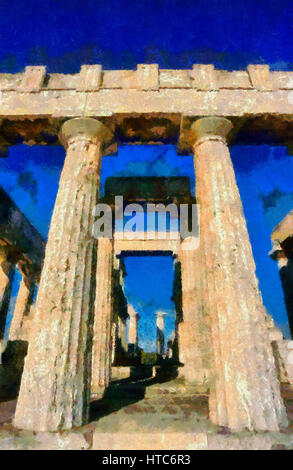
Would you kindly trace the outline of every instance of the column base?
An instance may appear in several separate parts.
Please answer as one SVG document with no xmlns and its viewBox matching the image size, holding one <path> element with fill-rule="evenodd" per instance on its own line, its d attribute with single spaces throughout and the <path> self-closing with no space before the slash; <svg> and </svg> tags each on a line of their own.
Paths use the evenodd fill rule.
<svg viewBox="0 0 293 470">
<path fill-rule="evenodd" d="M 195 370 L 192 367 L 185 366 L 178 368 L 178 379 L 184 382 L 188 386 L 194 387 L 197 391 L 199 389 L 204 392 L 208 392 L 209 388 L 209 372 L 207 369 L 203 369 Z"/>
<path fill-rule="evenodd" d="M 102 386 L 95 391 L 96 392 L 91 392 L 90 399 L 90 401 L 93 401 L 102 399 L 104 396 L 104 392 L 105 394 L 106 387 Z"/>
</svg>

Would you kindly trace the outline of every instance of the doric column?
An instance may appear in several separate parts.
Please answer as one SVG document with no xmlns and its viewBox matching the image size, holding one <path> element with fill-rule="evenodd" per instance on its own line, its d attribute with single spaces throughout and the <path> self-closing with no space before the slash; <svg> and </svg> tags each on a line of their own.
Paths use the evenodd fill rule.
<svg viewBox="0 0 293 470">
<path fill-rule="evenodd" d="M 35 330 L 31 337 L 23 374 L 14 423 L 16 427 L 42 431 L 55 431 L 80 426 L 87 421 L 91 379 L 90 375 L 91 365 L 91 325 L 93 320 L 94 302 L 95 255 L 96 243 L 92 235 L 94 219 L 93 210 L 96 204 L 102 155 L 102 145 L 111 133 L 101 122 L 90 118 L 74 118 L 63 124 L 60 136 L 66 148 L 66 155 L 50 227 L 44 263 L 37 297 L 35 317 L 33 324 Z"/>
<path fill-rule="evenodd" d="M 164 322 L 164 318 L 166 314 L 167 313 L 160 311 L 155 312 L 156 318 L 156 350 L 157 354 L 161 356 L 164 355 L 165 351 L 165 341 Z"/>
<path fill-rule="evenodd" d="M 121 349 L 125 352 L 127 352 L 128 348 L 127 338 L 126 323 L 126 319 L 119 317 L 118 318 L 118 336 Z"/>
<path fill-rule="evenodd" d="M 102 398 L 105 388 L 109 385 L 111 374 L 111 361 L 112 357 L 111 348 L 112 347 L 111 338 L 112 306 L 112 278 L 113 256 L 113 241 L 107 238 L 100 238 L 98 241 L 98 252 L 96 278 L 96 292 L 94 318 L 93 346 L 92 359 L 92 372 L 91 395 L 97 398 Z"/>
<path fill-rule="evenodd" d="M 233 126 L 231 122 L 223 118 L 212 117 L 200 119 L 193 123 L 192 128 L 195 140 L 194 149 L 197 203 L 200 204 L 200 238 L 202 258 L 204 265 L 203 290 L 206 296 L 206 304 L 210 318 L 213 349 L 213 379 L 210 385 L 210 419 L 217 424 L 228 427 L 236 431 L 246 428 L 260 430 L 278 430 L 280 425 L 287 425 L 287 418 L 282 400 L 265 318 L 266 314 L 262 301 L 255 272 L 255 266 L 240 197 L 230 156 L 226 141 L 226 137 Z"/>
<path fill-rule="evenodd" d="M 128 317 L 127 306 L 127 301 L 124 292 L 124 283 L 125 269 L 123 259 L 115 257 L 113 265 L 113 320 L 116 324 L 115 331 L 115 350 L 114 357 L 115 365 L 122 365 L 128 359 L 127 356 L 128 347 L 126 322 Z"/>
<path fill-rule="evenodd" d="M 209 333 L 207 328 L 206 313 L 203 309 L 204 296 L 202 283 L 203 269 L 200 256 L 200 247 L 193 243 L 191 237 L 182 241 L 179 256 L 181 267 L 182 299 L 182 320 L 178 326 L 179 361 L 185 365 L 179 369 L 179 374 L 187 381 L 202 384 L 206 381 L 207 371 L 207 359 L 210 353 L 210 340 Z"/>
<path fill-rule="evenodd" d="M 22 329 L 24 317 L 28 315 L 33 299 L 34 289 L 35 286 L 33 281 L 29 278 L 23 274 L 20 285 L 14 310 L 9 332 L 9 341 L 18 340 L 22 339 Z"/>
<path fill-rule="evenodd" d="M 272 249 L 270 253 L 271 258 L 277 261 L 279 272 L 280 277 L 284 295 L 284 299 L 287 311 L 289 328 L 290 330 L 291 338 L 293 338 L 293 260 L 292 251 L 290 255 L 278 245 L 275 244 Z"/>
<path fill-rule="evenodd" d="M 116 361 L 116 347 L 118 332 L 117 334 L 118 322 L 116 321 L 112 321 L 111 334 L 111 364 L 115 363 Z"/>
<path fill-rule="evenodd" d="M 138 325 L 139 315 L 134 309 L 131 304 L 128 307 L 129 322 L 128 335 L 128 348 L 129 352 L 136 352 L 138 344 Z"/>
<path fill-rule="evenodd" d="M 271 258 L 277 261 L 279 270 L 280 277 L 283 289 L 285 304 L 287 309 L 288 319 L 291 336 L 293 339 L 293 210 L 291 210 L 279 224 L 274 229 L 271 235 L 272 247 L 270 254 Z"/>
<path fill-rule="evenodd" d="M 1 246 L 0 249 L 0 340 L 4 338 L 5 328 L 10 299 L 12 285 L 14 274 L 14 265 L 10 257 L 10 252 L 8 246 Z"/>
</svg>

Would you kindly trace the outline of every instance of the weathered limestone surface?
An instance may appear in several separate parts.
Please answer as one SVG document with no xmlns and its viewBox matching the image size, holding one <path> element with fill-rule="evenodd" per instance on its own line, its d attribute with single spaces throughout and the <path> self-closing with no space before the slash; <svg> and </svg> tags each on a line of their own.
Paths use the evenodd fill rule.
<svg viewBox="0 0 293 470">
<path fill-rule="evenodd" d="M 276 363 L 277 370 L 279 379 L 281 384 L 293 384 L 293 341 L 284 339 L 281 330 L 277 328 L 272 317 L 268 314 L 268 327 L 269 337 L 271 342 Z"/>
<path fill-rule="evenodd" d="M 152 90 L 158 90 L 159 88 L 159 78 L 158 65 L 156 64 L 138 64 L 137 69 L 136 78 L 137 84 L 137 88 L 147 91 Z"/>
<path fill-rule="evenodd" d="M 16 302 L 12 319 L 9 332 L 9 340 L 15 340 L 22 339 L 22 329 L 25 317 L 28 315 L 30 307 L 32 303 L 34 290 L 34 285 L 29 278 L 23 276 L 20 284 Z"/>
<path fill-rule="evenodd" d="M 20 94 L 14 91 L 2 91 L 2 99 L 0 107 L 0 116 L 14 118 L 35 116 L 35 118 L 52 116 L 53 118 L 78 117 L 84 112 L 91 117 L 108 116 L 112 114 L 153 113 L 171 113 L 202 116 L 209 114 L 220 114 L 237 117 L 246 115 L 263 114 L 285 116 L 293 112 L 290 95 L 293 89 L 279 89 L 265 94 L 255 89 L 222 89 L 218 91 L 199 91 L 195 89 L 176 89 L 170 88 L 157 91 L 132 90 L 116 88 L 118 89 L 103 89 L 91 92 L 82 92 L 75 90 L 42 90 L 38 93 L 31 94 L 27 93 Z"/>
<path fill-rule="evenodd" d="M 230 156 L 226 141 L 226 137 L 232 127 L 231 122 L 223 118 L 205 118 L 196 121 L 192 126 L 195 140 L 194 149 L 197 201 L 200 205 L 201 219 L 200 229 L 202 254 L 206 271 L 203 279 L 204 286 L 205 301 L 211 321 L 211 330 L 213 350 L 213 376 L 210 386 L 209 412 L 211 421 L 236 431 L 243 429 L 278 430 L 280 426 L 287 424 L 286 414 L 280 394 L 279 384 L 265 319 L 266 314 L 262 302 L 255 273 L 255 266 L 240 197 Z"/>
<path fill-rule="evenodd" d="M 111 361 L 112 365 L 115 361 L 116 351 L 116 344 L 118 335 L 117 332 L 118 326 L 118 322 L 116 321 L 115 323 L 114 319 L 113 319 L 111 331 Z"/>
<path fill-rule="evenodd" d="M 88 91 L 99 90 L 101 83 L 102 68 L 101 65 L 82 65 L 81 68 L 79 76 L 79 81 L 77 84 L 77 90 L 80 91 Z"/>
<path fill-rule="evenodd" d="M 178 327 L 179 333 L 179 359 L 184 365 L 179 372 L 182 377 L 189 382 L 194 382 L 202 384 L 207 380 L 207 358 L 210 352 L 210 338 L 207 326 L 208 322 L 206 321 L 205 314 L 202 307 L 202 277 L 204 273 L 202 271 L 204 268 L 201 262 L 201 258 L 200 245 L 195 249 L 184 250 L 185 245 L 191 242 L 190 237 L 181 243 L 181 249 L 179 254 L 179 258 L 181 265 L 182 291 L 182 301 L 183 321 L 179 323 Z"/>
<path fill-rule="evenodd" d="M 82 65 L 79 74 L 66 74 L 54 73 L 46 74 L 46 66 L 27 66 L 24 73 L 11 74 L 7 73 L 0 74 L 1 90 L 6 91 L 33 92 L 44 90 L 64 90 L 93 91 L 101 89 L 139 89 L 148 90 L 161 88 L 182 89 L 194 88 L 198 90 L 237 89 L 251 90 L 255 88 L 264 91 L 268 91 L 280 89 L 292 89 L 292 72 L 280 71 L 270 71 L 268 65 L 248 65 L 247 70 L 234 71 L 218 70 L 211 64 L 194 64 L 192 69 L 159 69 L 157 64 L 137 64 L 137 70 L 102 70 L 101 64 Z M 46 75 L 48 80 L 43 81 Z"/>
<path fill-rule="evenodd" d="M 127 300 L 124 291 L 124 284 L 125 268 L 123 259 L 113 256 L 113 288 L 112 292 L 113 300 L 113 311 L 112 344 L 113 345 L 112 352 L 112 362 L 116 365 L 123 365 L 127 364 L 128 358 L 127 354 L 128 350 L 127 331 L 127 323 L 128 315 Z"/>
<path fill-rule="evenodd" d="M 193 116 L 203 116 L 215 114 L 229 116 L 246 116 L 259 113 L 283 116 L 286 123 L 286 115 L 293 113 L 292 93 L 293 87 L 293 73 L 284 71 L 270 71 L 268 65 L 249 65 L 247 70 L 236 71 L 216 70 L 212 64 L 195 64 L 191 70 L 177 70 L 159 69 L 157 64 L 138 64 L 137 70 L 103 70 L 100 64 L 83 66 L 78 74 L 46 74 L 45 66 L 27 66 L 24 73 L 10 74 L 0 74 L 0 85 L 1 93 L 0 116 L 13 118 L 23 116 L 47 119 L 48 116 L 58 118 L 78 117 L 85 114 L 93 117 L 110 116 L 114 114 L 141 113 L 176 113 Z"/>
<path fill-rule="evenodd" d="M 23 75 L 19 88 L 21 92 L 36 92 L 40 91 L 41 87 L 43 87 L 44 80 L 46 75 L 46 67 L 44 66 L 27 66 Z"/>
<path fill-rule="evenodd" d="M 293 341 L 291 340 L 279 339 L 273 342 L 273 346 L 275 357 L 277 364 L 280 381 L 283 384 L 288 384 L 293 385 Z"/>
<path fill-rule="evenodd" d="M 128 348 L 127 336 L 127 332 L 126 319 L 121 319 L 119 316 L 118 318 L 118 336 L 120 345 L 122 349 L 126 352 L 127 352 Z"/>
<path fill-rule="evenodd" d="M 96 202 L 102 153 L 101 144 L 109 136 L 109 132 L 101 122 L 91 119 L 81 118 L 68 121 L 62 127 L 61 140 L 65 143 L 67 151 L 50 228 L 44 264 L 37 298 L 35 321 L 24 369 L 14 422 L 16 427 L 44 431 L 54 431 L 82 425 L 87 419 L 90 388 L 90 359 L 91 353 L 90 328 L 93 318 L 94 295 L 92 280 L 95 270 L 95 258 L 94 253 L 95 241 L 92 235 L 93 219 L 93 212 Z"/>
<path fill-rule="evenodd" d="M 30 306 L 27 316 L 26 314 L 23 318 L 23 320 L 20 335 L 20 340 L 29 342 L 30 340 L 31 335 L 34 335 L 35 329 L 34 322 L 36 314 L 36 305 L 35 303 Z"/>
<path fill-rule="evenodd" d="M 156 350 L 157 354 L 162 355 L 165 353 L 165 343 L 164 318 L 166 314 L 165 312 L 157 311 L 156 314 Z"/>
<path fill-rule="evenodd" d="M 96 276 L 96 294 L 95 299 L 94 322 L 92 357 L 92 371 L 91 394 L 97 397 L 102 397 L 105 389 L 109 384 L 111 377 L 111 361 L 112 355 L 111 326 L 112 318 L 113 292 L 112 279 L 113 257 L 113 240 L 106 238 L 100 238 L 98 241 L 98 252 Z"/>
<path fill-rule="evenodd" d="M 134 309 L 132 305 L 129 305 L 128 308 L 129 320 L 128 341 L 128 345 L 135 349 L 137 347 L 138 343 L 138 325 L 139 315 Z"/>
<path fill-rule="evenodd" d="M 248 72 L 251 83 L 253 87 L 261 91 L 272 91 L 273 89 L 273 83 L 268 65 L 249 65 L 248 68 Z M 273 74 L 272 77 L 273 79 Z"/>
</svg>

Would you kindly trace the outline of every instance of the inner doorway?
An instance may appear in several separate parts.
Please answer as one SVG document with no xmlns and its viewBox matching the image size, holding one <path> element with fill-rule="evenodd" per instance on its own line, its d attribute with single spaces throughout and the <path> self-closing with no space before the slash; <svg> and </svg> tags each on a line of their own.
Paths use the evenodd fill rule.
<svg viewBox="0 0 293 470">
<path fill-rule="evenodd" d="M 168 343 L 174 339 L 176 322 L 176 315 L 174 303 L 172 299 L 172 295 L 174 279 L 174 265 L 172 256 L 168 255 L 154 255 L 146 256 L 143 252 L 141 255 L 127 256 L 124 257 L 125 269 L 126 274 L 125 279 L 125 294 L 128 304 L 132 305 L 139 315 L 138 328 L 138 345 L 141 350 L 146 353 L 157 353 L 157 319 L 158 315 L 162 314 L 164 327 L 163 336 L 163 355 L 166 356 L 168 352 Z"/>
</svg>

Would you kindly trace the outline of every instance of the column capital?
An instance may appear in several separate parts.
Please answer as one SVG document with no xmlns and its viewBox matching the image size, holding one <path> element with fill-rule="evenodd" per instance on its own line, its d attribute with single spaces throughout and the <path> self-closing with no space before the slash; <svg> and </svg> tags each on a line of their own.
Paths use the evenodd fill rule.
<svg viewBox="0 0 293 470">
<path fill-rule="evenodd" d="M 6 261 L 8 261 L 9 255 L 10 254 L 9 247 L 8 245 L 1 245 L 0 248 L 0 264 L 1 264 Z"/>
<path fill-rule="evenodd" d="M 4 263 L 10 264 L 15 263 L 17 262 L 20 256 L 20 252 L 12 245 L 0 245 L 0 265 Z"/>
<path fill-rule="evenodd" d="M 202 142 L 210 140 L 219 140 L 226 143 L 226 139 L 233 127 L 232 121 L 222 117 L 213 116 L 211 117 L 206 117 L 198 119 L 192 123 L 191 127 L 191 131 L 193 135 L 194 139 L 194 146 L 200 145 Z"/>
<path fill-rule="evenodd" d="M 17 267 L 23 278 L 26 284 L 28 285 L 32 283 L 38 283 L 38 282 L 40 278 L 40 268 L 34 264 L 33 263 L 29 263 L 26 259 L 22 258 L 20 258 L 17 262 Z"/>
<path fill-rule="evenodd" d="M 166 316 L 166 312 L 160 311 L 156 311 L 155 314 L 157 318 L 164 318 Z"/>
<path fill-rule="evenodd" d="M 140 316 L 135 310 L 132 305 L 128 305 L 128 314 L 130 318 L 134 318 L 139 319 L 140 317 Z"/>
<path fill-rule="evenodd" d="M 71 143 L 77 139 L 81 138 L 86 139 L 94 143 L 100 142 L 106 145 L 112 142 L 113 134 L 111 130 L 100 121 L 96 119 L 87 117 L 79 117 L 77 118 L 73 118 L 66 121 L 63 124 L 60 131 L 59 136 L 60 141 L 65 148 Z"/>
<path fill-rule="evenodd" d="M 128 310 L 128 317 L 131 318 L 139 320 L 140 318 L 140 317 L 139 313 L 135 312 L 129 312 Z"/>
</svg>

